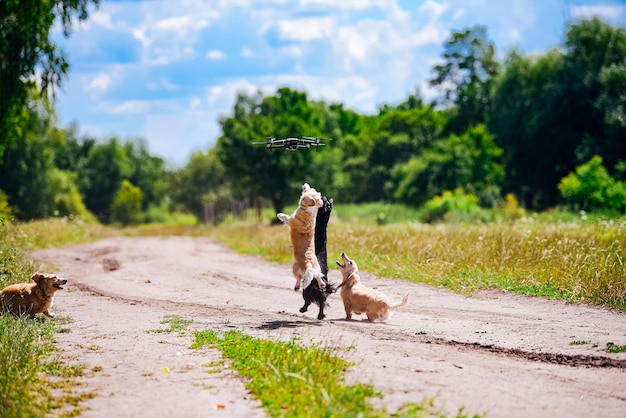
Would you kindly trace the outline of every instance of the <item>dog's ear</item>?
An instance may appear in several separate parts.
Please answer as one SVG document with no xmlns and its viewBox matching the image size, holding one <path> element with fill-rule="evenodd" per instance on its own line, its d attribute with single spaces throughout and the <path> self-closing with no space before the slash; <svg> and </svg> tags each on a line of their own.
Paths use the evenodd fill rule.
<svg viewBox="0 0 626 418">
<path fill-rule="evenodd" d="M 39 283 L 44 276 L 44 274 L 37 272 L 35 272 L 31 277 L 31 281 L 32 279 L 35 283 Z"/>
</svg>

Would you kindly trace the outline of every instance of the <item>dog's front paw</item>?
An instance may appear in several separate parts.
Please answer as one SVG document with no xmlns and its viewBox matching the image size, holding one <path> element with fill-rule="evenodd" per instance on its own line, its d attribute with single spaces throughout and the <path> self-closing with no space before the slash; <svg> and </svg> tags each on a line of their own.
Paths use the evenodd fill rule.
<svg viewBox="0 0 626 418">
<path fill-rule="evenodd" d="M 55 316 L 55 314 L 49 311 L 44 311 L 43 313 L 50 318 L 54 318 Z"/>
</svg>

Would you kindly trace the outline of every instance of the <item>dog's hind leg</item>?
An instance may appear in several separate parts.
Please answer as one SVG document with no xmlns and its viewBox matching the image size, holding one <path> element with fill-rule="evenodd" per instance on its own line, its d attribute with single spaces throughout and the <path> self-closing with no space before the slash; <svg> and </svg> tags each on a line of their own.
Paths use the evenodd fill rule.
<svg viewBox="0 0 626 418">
<path fill-rule="evenodd" d="M 310 291 L 310 289 L 306 288 L 303 291 L 304 304 L 303 307 L 298 310 L 302 313 L 307 312 L 308 308 L 310 305 L 312 301 L 308 294 Z"/>
<path fill-rule="evenodd" d="M 323 291 L 326 287 L 326 283 L 323 280 L 321 275 L 321 271 L 316 273 L 313 268 L 307 268 L 305 272 L 304 283 L 304 287 L 306 288 L 312 281 L 314 279 L 317 281 L 319 289 Z"/>
<path fill-rule="evenodd" d="M 324 309 L 324 304 L 321 304 L 319 308 L 319 310 L 317 318 L 319 320 L 323 320 L 325 318 Z"/>
</svg>

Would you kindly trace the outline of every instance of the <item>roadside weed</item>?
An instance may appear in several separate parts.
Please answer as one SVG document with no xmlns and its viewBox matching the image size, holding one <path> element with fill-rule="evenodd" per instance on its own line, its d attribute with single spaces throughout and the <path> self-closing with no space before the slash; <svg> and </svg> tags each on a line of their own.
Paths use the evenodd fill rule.
<svg viewBox="0 0 626 418">
<path fill-rule="evenodd" d="M 619 345 L 615 344 L 612 342 L 607 342 L 605 351 L 611 353 L 622 353 L 626 352 L 626 345 Z"/>
<path fill-rule="evenodd" d="M 191 348 L 200 348 L 206 346 L 219 349 L 226 358 L 230 359 L 230 367 L 247 380 L 246 386 L 255 398 L 260 400 L 269 415 L 273 417 L 309 417 L 313 416 L 342 417 L 358 416 L 365 418 L 391 416 L 384 409 L 378 408 L 369 403 L 369 398 L 379 398 L 383 396 L 370 385 L 358 382 L 352 385 L 346 383 L 342 373 L 353 364 L 333 355 L 331 348 L 317 345 L 306 346 L 299 343 L 297 337 L 287 342 L 258 339 L 247 335 L 237 330 L 229 331 L 221 336 L 212 330 L 197 331 Z M 443 417 L 442 412 L 434 410 L 432 402 L 426 400 L 419 404 L 406 404 L 393 416 L 402 417 Z M 458 418 L 467 416 L 460 411 Z"/>
</svg>

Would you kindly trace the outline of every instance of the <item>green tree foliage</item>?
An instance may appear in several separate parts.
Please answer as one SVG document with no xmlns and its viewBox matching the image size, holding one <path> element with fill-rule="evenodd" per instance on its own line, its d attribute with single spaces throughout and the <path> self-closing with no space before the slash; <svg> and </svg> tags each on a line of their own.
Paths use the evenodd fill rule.
<svg viewBox="0 0 626 418">
<path fill-rule="evenodd" d="M 6 194 L 14 213 L 19 219 L 26 220 L 56 216 L 78 215 L 83 216 L 87 214 L 86 210 L 74 181 L 75 177 L 73 173 L 58 169 L 54 163 L 56 144 L 62 134 L 55 126 L 56 120 L 55 114 L 49 104 L 32 96 L 26 106 L 22 107 L 19 114 L 14 114 L 14 122 L 13 137 L 6 148 L 0 168 L 0 187 Z"/>
<path fill-rule="evenodd" d="M 131 183 L 140 188 L 143 196 L 142 203 L 142 210 L 146 210 L 152 206 L 159 206 L 163 205 L 167 191 L 167 171 L 165 167 L 165 163 L 163 159 L 150 154 L 147 143 L 144 139 L 128 140 L 123 146 L 126 155 L 127 155 L 131 169 L 128 179 Z"/>
<path fill-rule="evenodd" d="M 71 35 L 73 21 L 84 20 L 88 17 L 88 9 L 91 4 L 98 6 L 101 0 L 1 0 L 0 6 L 0 132 L 6 133 L 14 127 L 10 120 L 12 113 L 20 113 L 20 109 L 28 102 L 30 95 L 29 90 L 34 86 L 38 86 L 40 92 L 44 98 L 59 85 L 68 70 L 68 64 L 65 54 L 50 38 L 50 30 L 56 22 L 60 23 L 66 37 Z M 0 158 L 9 140 L 15 137 L 12 135 L 0 135 Z"/>
<path fill-rule="evenodd" d="M 105 223 L 111 221 L 111 204 L 123 180 L 129 179 L 133 171 L 130 159 L 126 153 L 124 147 L 117 138 L 114 137 L 103 143 L 95 145 L 90 151 L 84 162 L 78 169 L 78 178 L 79 188 L 84 197 L 85 205 L 99 220 Z"/>
<path fill-rule="evenodd" d="M 317 151 L 293 152 L 282 150 L 268 151 L 265 147 L 251 144 L 255 141 L 265 141 L 268 136 L 279 138 L 293 136 L 318 136 L 325 137 L 338 132 L 338 121 L 327 105 L 309 101 L 305 93 L 285 88 L 279 88 L 274 96 L 263 96 L 260 92 L 252 97 L 245 94 L 239 94 L 235 104 L 232 117 L 222 118 L 220 122 L 223 134 L 218 139 L 216 146 L 217 155 L 223 164 L 234 188 L 254 198 L 260 197 L 268 199 L 277 212 L 283 211 L 284 206 L 298 200 L 302 183 L 307 182 L 323 193 L 332 195 L 336 189 L 334 185 L 341 177 L 337 171 L 341 156 L 331 142 Z"/>
<path fill-rule="evenodd" d="M 626 66 L 626 28 L 613 26 L 597 18 L 592 18 L 579 21 L 568 25 L 565 44 L 564 65 L 564 72 L 561 78 L 564 88 L 563 94 L 569 100 L 567 117 L 573 131 L 575 132 L 577 164 L 586 161 L 596 154 L 602 156 L 606 165 L 612 168 L 618 160 L 626 158 L 626 144 L 623 140 L 624 136 L 613 136 L 621 133 L 607 130 L 606 121 L 615 121 L 611 116 L 616 114 L 610 111 L 619 108 L 619 97 L 624 98 L 624 89 L 619 90 L 625 83 L 619 68 Z M 606 107 L 601 106 L 604 98 L 609 99 Z"/>
<path fill-rule="evenodd" d="M 112 137 L 107 140 L 99 143 L 87 138 L 83 143 L 77 143 L 73 140 L 68 141 L 65 151 L 69 165 L 76 165 L 77 181 L 87 207 L 99 220 L 105 223 L 111 221 L 111 205 L 122 181 L 127 180 L 141 191 L 142 197 L 142 210 L 166 204 L 168 174 L 163 159 L 151 155 L 144 140 L 139 139 L 122 142 L 117 137 Z"/>
<path fill-rule="evenodd" d="M 499 197 L 500 187 L 504 177 L 504 171 L 500 161 L 502 151 L 495 143 L 493 136 L 486 129 L 483 124 L 470 129 L 460 136 L 454 135 L 434 141 L 419 154 L 411 158 L 406 162 L 395 166 L 392 171 L 393 186 L 389 193 L 393 193 L 395 200 L 409 205 L 420 206 L 433 197 L 442 193 L 446 190 L 453 190 L 461 188 L 482 198 L 484 204 L 494 205 Z"/>
<path fill-rule="evenodd" d="M 52 208 L 54 216 L 77 216 L 86 218 L 91 216 L 84 203 L 75 181 L 76 175 L 74 172 L 65 171 L 54 168 L 50 171 L 48 180 L 52 191 Z"/>
<path fill-rule="evenodd" d="M 355 175 L 362 178 L 359 183 L 351 181 L 352 187 L 359 187 L 355 202 L 366 201 L 377 201 L 385 199 L 393 199 L 393 193 L 389 193 L 397 186 L 397 182 L 393 183 L 392 169 L 396 166 L 402 164 L 419 155 L 433 143 L 440 136 L 446 121 L 444 115 L 430 106 L 424 104 L 419 94 L 409 96 L 409 100 L 395 107 L 385 106 L 381 108 L 379 114 L 365 132 L 361 134 L 369 144 L 362 150 L 368 153 L 360 171 L 354 171 L 349 174 L 351 178 Z"/>
<path fill-rule="evenodd" d="M 141 217 L 142 197 L 142 193 L 141 189 L 135 186 L 128 180 L 124 179 L 115 194 L 110 206 L 111 221 L 120 223 L 123 225 L 135 224 L 139 222 Z"/>
<path fill-rule="evenodd" d="M 495 45 L 488 39 L 487 28 L 481 24 L 459 31 L 454 31 L 444 44 L 444 51 L 442 55 L 443 63 L 434 66 L 433 71 L 436 75 L 428 82 L 443 91 L 438 103 L 454 106 L 453 116 L 450 120 L 449 131 L 462 134 L 469 126 L 487 122 L 487 116 L 491 110 L 491 93 L 493 81 L 499 70 L 500 65 L 496 58 L 496 52 Z"/>
<path fill-rule="evenodd" d="M 217 156 L 214 148 L 205 153 L 199 152 L 193 154 L 186 166 L 176 172 L 172 177 L 170 194 L 173 200 L 182 210 L 194 214 L 200 221 L 217 223 L 222 219 L 225 211 L 231 208 L 234 201 L 234 191 L 230 182 L 226 175 L 226 169 Z"/>
<path fill-rule="evenodd" d="M 626 62 L 618 64 L 613 64 L 602 69 L 600 76 L 600 95 L 595 104 L 603 118 L 603 123 L 605 138 L 603 153 L 608 156 L 612 156 L 611 161 L 616 161 L 622 159 L 625 153 L 623 147 L 625 146 L 623 138 L 626 138 Z"/>
<path fill-rule="evenodd" d="M 589 161 L 577 167 L 575 171 L 562 179 L 558 186 L 564 200 L 575 209 L 589 210 L 606 209 L 614 210 L 622 212 L 626 203 L 626 188 L 623 182 L 617 181 L 611 177 L 604 166 L 600 156 L 593 156 Z"/>
<path fill-rule="evenodd" d="M 505 71 L 496 90 L 493 102 L 494 111 L 490 116 L 489 128 L 496 136 L 498 144 L 503 148 L 505 169 L 507 173 L 505 189 L 519 196 L 526 207 L 533 208 L 543 208 L 555 204 L 558 200 L 557 183 L 569 170 L 575 157 L 570 137 L 569 124 L 555 123 L 554 118 L 559 118 L 564 111 L 565 106 L 562 86 L 556 77 L 562 71 L 563 63 L 561 52 L 554 50 L 536 59 L 523 57 L 514 51 L 508 58 Z"/>
<path fill-rule="evenodd" d="M 596 154 L 602 157 L 611 171 L 619 160 L 626 159 L 626 144 L 623 140 L 624 127 L 619 125 L 619 115 L 624 96 L 620 90 L 614 90 L 624 83 L 621 69 L 626 59 L 626 33 L 624 28 L 614 27 L 594 17 L 568 24 L 563 50 L 554 50 L 537 58 L 524 57 L 515 52 L 508 57 L 505 71 L 496 86 L 489 121 L 489 128 L 495 135 L 504 152 L 505 167 L 507 174 L 506 190 L 520 196 L 526 207 L 541 209 L 557 204 L 561 198 L 557 188 L 560 179 Z"/>
</svg>

